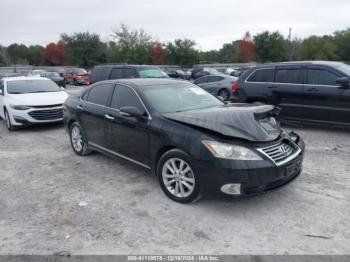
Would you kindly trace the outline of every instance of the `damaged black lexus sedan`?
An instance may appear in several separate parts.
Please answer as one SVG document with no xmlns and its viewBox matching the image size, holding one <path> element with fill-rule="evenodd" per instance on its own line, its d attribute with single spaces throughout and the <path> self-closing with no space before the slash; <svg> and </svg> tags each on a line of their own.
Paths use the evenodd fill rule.
<svg viewBox="0 0 350 262">
<path fill-rule="evenodd" d="M 304 150 L 304 143 L 297 134 L 282 131 L 276 117 L 280 109 L 269 105 L 226 104 L 197 86 L 185 81 L 165 79 L 127 79 L 99 82 L 83 90 L 81 94 L 68 98 L 64 107 L 64 123 L 69 134 L 73 150 L 80 155 L 86 155 L 92 151 L 97 151 L 122 158 L 155 172 L 164 193 L 173 200 L 183 203 L 191 202 L 210 191 L 228 195 L 248 195 L 260 193 L 280 187 L 291 181 L 301 173 Z"/>
</svg>

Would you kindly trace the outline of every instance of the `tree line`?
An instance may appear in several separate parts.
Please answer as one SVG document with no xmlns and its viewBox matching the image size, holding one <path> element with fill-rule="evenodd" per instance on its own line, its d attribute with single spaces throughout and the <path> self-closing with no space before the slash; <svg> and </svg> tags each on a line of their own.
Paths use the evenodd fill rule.
<svg viewBox="0 0 350 262">
<path fill-rule="evenodd" d="M 159 65 L 163 64 L 176 65 L 183 67 L 189 67 L 195 64 L 204 63 L 231 63 L 254 62 L 262 63 L 269 62 L 304 60 L 327 60 L 350 61 L 350 28 L 345 30 L 337 31 L 330 35 L 319 36 L 313 35 L 304 39 L 296 38 L 290 41 L 277 31 L 272 32 L 264 31 L 253 36 L 248 32 L 239 40 L 224 44 L 219 50 L 201 51 L 197 48 L 196 42 L 190 39 L 176 39 L 171 42 L 160 42 L 142 29 L 130 29 L 126 24 L 122 24 L 111 33 L 111 40 L 102 41 L 99 35 L 94 33 L 84 32 L 69 34 L 62 34 L 58 43 L 51 43 L 46 46 L 34 45 L 27 46 L 23 44 L 14 43 L 6 47 L 0 46 L 0 66 L 6 66 L 16 64 L 21 64 L 57 66 L 71 65 L 92 68 L 95 64 L 108 63 L 154 64 Z"/>
</svg>

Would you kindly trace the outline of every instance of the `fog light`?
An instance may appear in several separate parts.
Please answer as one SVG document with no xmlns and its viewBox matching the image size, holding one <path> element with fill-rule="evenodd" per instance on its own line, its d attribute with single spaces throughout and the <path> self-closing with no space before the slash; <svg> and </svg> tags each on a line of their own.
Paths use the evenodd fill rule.
<svg viewBox="0 0 350 262">
<path fill-rule="evenodd" d="M 221 187 L 221 191 L 227 194 L 234 195 L 240 195 L 241 193 L 241 184 L 226 184 Z"/>
</svg>

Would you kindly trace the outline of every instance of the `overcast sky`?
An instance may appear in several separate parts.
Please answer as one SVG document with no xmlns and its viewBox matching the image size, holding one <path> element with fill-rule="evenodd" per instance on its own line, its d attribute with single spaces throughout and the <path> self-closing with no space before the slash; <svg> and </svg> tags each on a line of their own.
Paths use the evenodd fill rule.
<svg viewBox="0 0 350 262">
<path fill-rule="evenodd" d="M 336 30 L 340 30 L 350 26 L 350 0 L 215 0 L 92 0 L 0 0 L 0 44 L 5 46 L 15 42 L 27 44 L 38 44 L 45 45 L 51 42 L 57 42 L 61 33 L 69 33 L 87 31 L 99 33 L 103 41 L 109 39 L 112 28 L 116 27 L 122 22 L 133 28 L 142 28 L 159 40 L 164 41 L 170 41 L 176 38 L 189 38 L 194 39 L 202 50 L 217 49 L 224 43 L 242 38 L 245 31 L 249 31 L 253 34 L 266 30 L 278 30 L 287 37 L 289 27 L 293 28 L 293 37 L 304 37 L 314 34 L 318 35 L 329 34 Z"/>
</svg>

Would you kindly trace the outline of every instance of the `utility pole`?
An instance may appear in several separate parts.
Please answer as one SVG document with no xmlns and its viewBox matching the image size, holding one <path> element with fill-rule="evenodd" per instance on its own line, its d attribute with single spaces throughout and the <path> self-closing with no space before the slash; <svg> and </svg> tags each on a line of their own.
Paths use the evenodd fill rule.
<svg viewBox="0 0 350 262">
<path fill-rule="evenodd" d="M 289 28 L 288 42 L 288 46 L 289 60 L 290 62 L 292 59 L 292 44 L 291 46 L 292 38 L 292 28 Z"/>
</svg>

